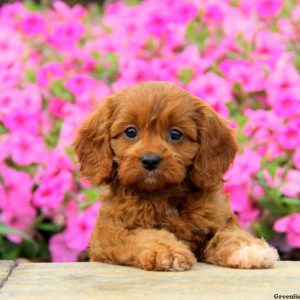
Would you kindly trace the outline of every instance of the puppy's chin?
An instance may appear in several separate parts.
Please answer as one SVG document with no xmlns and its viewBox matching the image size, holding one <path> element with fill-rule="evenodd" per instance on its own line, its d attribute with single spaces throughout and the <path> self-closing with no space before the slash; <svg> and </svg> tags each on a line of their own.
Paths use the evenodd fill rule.
<svg viewBox="0 0 300 300">
<path fill-rule="evenodd" d="M 173 168 L 167 169 L 163 168 L 159 168 L 155 170 L 151 171 L 146 170 L 141 167 L 135 166 L 137 167 L 132 166 L 127 168 L 124 163 L 124 165 L 120 165 L 118 172 L 118 176 L 122 184 L 122 185 L 143 191 L 155 191 L 162 190 L 167 187 L 173 186 L 179 184 L 184 180 L 185 174 L 185 168 L 177 168 L 177 170 Z"/>
<path fill-rule="evenodd" d="M 148 171 L 144 172 L 143 177 L 142 175 L 138 183 L 138 185 L 139 189 L 151 191 L 160 190 L 164 188 L 168 185 L 168 183 L 164 177 L 161 173 L 162 172 L 157 171 L 153 170 L 155 171 Z"/>
</svg>

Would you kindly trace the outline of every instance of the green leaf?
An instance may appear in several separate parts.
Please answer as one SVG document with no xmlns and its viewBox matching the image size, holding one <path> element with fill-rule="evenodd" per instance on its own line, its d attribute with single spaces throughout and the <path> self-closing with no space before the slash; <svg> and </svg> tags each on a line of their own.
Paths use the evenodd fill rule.
<svg viewBox="0 0 300 300">
<path fill-rule="evenodd" d="M 278 164 L 276 163 L 272 163 L 270 164 L 269 164 L 268 168 L 269 172 L 272 177 L 273 179 L 275 175 L 278 168 Z"/>
<path fill-rule="evenodd" d="M 35 243 L 33 239 L 26 233 L 16 229 L 14 229 L 1 222 L 0 223 L 0 234 L 4 235 L 11 234 L 19 236 L 25 240 L 31 243 Z"/>
<path fill-rule="evenodd" d="M 125 0 L 127 6 L 134 6 L 138 5 L 141 1 L 142 0 Z"/>
<path fill-rule="evenodd" d="M 229 109 L 231 117 L 232 116 L 234 116 L 238 114 L 239 112 L 239 111 L 236 105 L 234 105 L 236 104 L 232 102 L 228 102 L 227 104 L 227 108 Z"/>
<path fill-rule="evenodd" d="M 86 200 L 85 201 L 80 203 L 80 208 L 83 209 L 87 208 L 88 207 L 98 201 L 100 196 L 99 195 L 99 189 L 95 188 L 88 188 L 90 189 L 86 189 L 84 192 L 86 196 Z"/>
<path fill-rule="evenodd" d="M 25 73 L 25 76 L 27 80 L 28 81 L 32 83 L 35 83 L 36 81 L 36 75 L 33 69 L 27 69 Z"/>
<path fill-rule="evenodd" d="M 0 123 L 0 135 L 7 134 L 9 131 L 7 128 L 6 129 L 2 123 Z"/>
<path fill-rule="evenodd" d="M 245 53 L 247 53 L 251 51 L 251 45 L 249 43 L 247 39 L 245 39 L 244 35 L 241 33 L 240 32 L 237 36 L 236 40 L 239 45 L 243 48 Z"/>
<path fill-rule="evenodd" d="M 46 144 L 52 148 L 53 148 L 57 145 L 59 138 L 59 136 L 63 121 L 60 119 L 59 119 L 54 122 L 54 125 L 51 131 L 48 135 L 45 136 L 45 140 Z"/>
<path fill-rule="evenodd" d="M 31 164 L 26 166 L 21 166 L 17 164 L 12 160 L 10 159 L 6 159 L 5 161 L 8 166 L 15 169 L 19 171 L 26 172 L 32 175 L 36 173 L 36 166 L 35 164 Z"/>
<path fill-rule="evenodd" d="M 70 101 L 73 101 L 74 99 L 73 95 L 64 87 L 64 82 L 61 80 L 56 80 L 51 83 L 50 90 L 54 95 L 62 99 Z"/>
<path fill-rule="evenodd" d="M 238 113 L 235 117 L 235 119 L 237 122 L 240 128 L 241 128 L 247 123 L 248 119 L 245 115 L 239 114 Z"/>
<path fill-rule="evenodd" d="M 290 198 L 284 197 L 282 200 L 283 203 L 295 205 L 300 205 L 300 198 Z"/>
<path fill-rule="evenodd" d="M 105 55 L 101 57 L 100 57 L 97 63 L 96 71 L 91 74 L 94 78 L 105 80 L 108 82 L 114 82 L 118 73 L 118 56 L 114 54 L 110 53 L 109 53 Z"/>
<path fill-rule="evenodd" d="M 74 160 L 74 151 L 72 147 L 66 147 L 65 150 L 67 155 L 73 160 Z"/>
<path fill-rule="evenodd" d="M 209 32 L 206 26 L 199 21 L 200 20 L 194 19 L 196 20 L 193 20 L 188 24 L 186 33 L 185 33 L 187 41 L 190 43 L 194 43 L 198 46 L 200 50 L 204 50 L 205 49 L 207 37 L 209 36 Z"/>
<path fill-rule="evenodd" d="M 282 203 L 286 206 L 286 209 L 284 211 L 285 214 L 299 213 L 300 209 L 300 198 L 290 198 L 284 197 L 281 199 Z"/>
<path fill-rule="evenodd" d="M 63 227 L 52 223 L 41 223 L 36 226 L 37 231 L 38 230 L 45 231 L 53 233 L 57 233 L 61 231 Z"/>
<path fill-rule="evenodd" d="M 300 50 L 296 50 L 295 52 L 295 56 L 294 61 L 296 67 L 299 72 L 300 70 Z"/>
<path fill-rule="evenodd" d="M 240 4 L 238 0 L 231 0 L 230 3 L 230 5 L 234 7 L 238 7 Z"/>
<path fill-rule="evenodd" d="M 191 81 L 194 73 L 194 69 L 191 67 L 185 67 L 187 68 L 182 68 L 179 72 L 179 79 L 182 83 L 187 84 Z"/>
<path fill-rule="evenodd" d="M 152 38 L 148 39 L 148 40 L 145 45 L 146 45 L 146 48 L 150 51 L 154 51 L 156 46 L 155 40 Z"/>
<path fill-rule="evenodd" d="M 273 233 L 272 228 L 263 222 L 261 223 L 259 223 L 255 224 L 254 229 L 255 227 L 256 234 L 258 237 L 262 237 L 267 240 L 268 240 L 274 235 L 274 231 Z"/>
<path fill-rule="evenodd" d="M 1 240 L 0 247 L 0 259 L 7 260 L 14 260 L 20 257 L 20 249 L 19 245 L 14 244 L 5 239 L 2 238 Z"/>
<path fill-rule="evenodd" d="M 29 0 L 25 0 L 23 3 L 26 8 L 31 11 L 36 11 L 41 9 L 41 5 L 40 5 L 34 1 Z"/>
</svg>

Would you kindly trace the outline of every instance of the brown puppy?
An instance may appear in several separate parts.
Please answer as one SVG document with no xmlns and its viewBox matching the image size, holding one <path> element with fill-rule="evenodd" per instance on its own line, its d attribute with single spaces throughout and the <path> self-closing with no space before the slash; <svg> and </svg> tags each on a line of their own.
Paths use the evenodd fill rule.
<svg viewBox="0 0 300 300">
<path fill-rule="evenodd" d="M 103 203 L 90 243 L 90 260 L 132 266 L 149 270 L 173 270 L 178 271 L 190 269 L 199 259 L 217 265 L 240 268 L 262 268 L 271 267 L 278 258 L 278 253 L 263 240 L 255 238 L 240 228 L 235 216 L 230 210 L 227 197 L 222 193 L 223 175 L 233 160 L 238 148 L 233 132 L 224 119 L 216 114 L 208 105 L 188 92 L 170 83 L 164 82 L 146 82 L 125 89 L 107 98 L 97 111 L 90 115 L 79 130 L 74 145 L 81 167 L 81 173 L 95 185 L 107 184 L 108 189 L 102 199 Z"/>
</svg>

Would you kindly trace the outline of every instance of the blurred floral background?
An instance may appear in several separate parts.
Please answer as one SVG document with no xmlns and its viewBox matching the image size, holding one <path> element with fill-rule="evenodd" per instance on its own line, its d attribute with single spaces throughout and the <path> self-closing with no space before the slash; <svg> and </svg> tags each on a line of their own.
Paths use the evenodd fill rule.
<svg viewBox="0 0 300 300">
<path fill-rule="evenodd" d="M 85 260 L 88 241 L 101 203 L 101 189 L 95 189 L 80 178 L 75 158 L 70 146 L 77 126 L 87 114 L 109 94 L 129 85 L 145 80 L 165 80 L 174 82 L 208 102 L 217 112 L 231 120 L 232 126 L 236 127 L 242 150 L 227 175 L 226 191 L 230 194 L 232 210 L 238 215 L 241 224 L 258 236 L 262 236 L 278 248 L 283 259 L 300 259 L 300 37 L 300 1 L 294 0 L 190 0 L 126 0 L 110 2 L 83 1 L 86 5 L 55 1 L 33 2 L 29 1 L 4 3 L 0 7 L 0 259 L 20 258 L 35 261 L 68 261 Z"/>
</svg>

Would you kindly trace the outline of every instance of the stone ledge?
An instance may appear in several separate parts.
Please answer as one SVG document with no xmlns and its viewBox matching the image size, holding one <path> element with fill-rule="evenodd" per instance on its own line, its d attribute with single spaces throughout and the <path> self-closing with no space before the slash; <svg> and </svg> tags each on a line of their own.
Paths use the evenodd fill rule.
<svg viewBox="0 0 300 300">
<path fill-rule="evenodd" d="M 0 289 L 2 288 L 5 283 L 8 279 L 12 271 L 16 266 L 16 264 L 12 261 L 0 261 Z"/>
<path fill-rule="evenodd" d="M 289 295 L 300 294 L 300 262 L 278 262 L 273 269 L 259 270 L 243 270 L 223 268 L 201 263 L 197 264 L 191 271 L 181 272 L 150 272 L 127 267 L 96 263 L 27 263 L 21 264 L 14 268 L 12 262 L 2 261 L 0 265 L 0 280 L 5 281 L 0 291 L 0 299 L 32 300 L 55 299 L 61 300 L 94 299 L 117 300 L 122 299 L 141 299 L 145 300 L 168 299 L 176 300 L 193 299 L 228 299 L 232 300 L 239 299 L 274 299 L 274 294 Z"/>
</svg>

